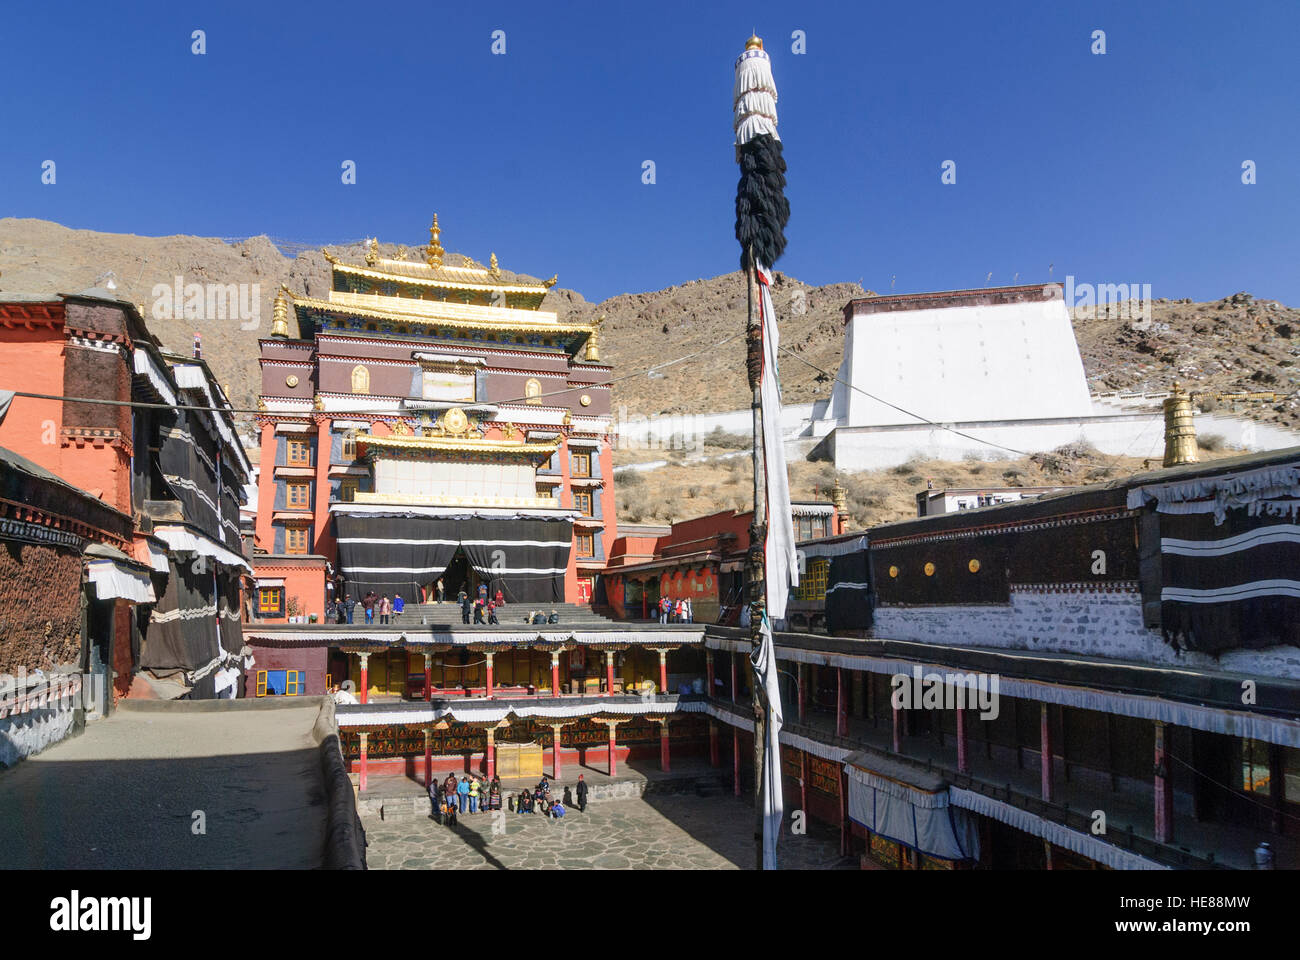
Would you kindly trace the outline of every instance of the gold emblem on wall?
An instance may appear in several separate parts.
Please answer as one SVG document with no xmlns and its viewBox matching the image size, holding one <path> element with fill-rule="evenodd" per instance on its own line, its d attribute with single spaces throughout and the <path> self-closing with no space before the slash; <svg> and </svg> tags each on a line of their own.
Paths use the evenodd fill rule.
<svg viewBox="0 0 1300 960">
<path fill-rule="evenodd" d="M 299 378 L 295 375 L 289 375 L 286 379 L 286 385 L 291 388 L 296 387 L 299 382 Z"/>
<path fill-rule="evenodd" d="M 448 433 L 455 435 L 463 435 L 469 431 L 469 419 L 463 410 L 459 407 L 448 410 L 444 415 L 441 422 L 444 430 Z"/>
<path fill-rule="evenodd" d="M 541 396 L 542 389 L 540 381 L 535 378 L 530 378 L 525 385 L 525 395 L 527 403 L 540 405 L 542 401 Z"/>
<path fill-rule="evenodd" d="M 583 394 L 580 398 L 581 405 L 585 407 L 590 405 L 592 401 L 590 395 Z"/>
</svg>

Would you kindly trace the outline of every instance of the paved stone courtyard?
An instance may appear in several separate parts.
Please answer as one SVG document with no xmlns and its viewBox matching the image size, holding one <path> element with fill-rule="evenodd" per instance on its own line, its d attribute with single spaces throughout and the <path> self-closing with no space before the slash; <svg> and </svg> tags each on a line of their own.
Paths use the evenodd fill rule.
<svg viewBox="0 0 1300 960">
<path fill-rule="evenodd" d="M 559 822 L 538 814 L 492 813 L 460 816 L 457 828 L 447 828 L 428 818 L 410 818 L 382 821 L 375 817 L 363 818 L 368 843 L 367 860 L 370 869 L 750 869 L 754 863 L 752 802 L 730 796 L 705 798 L 678 794 L 650 794 L 643 798 L 611 800 L 590 804 L 585 814 L 574 809 Z M 825 869 L 841 866 L 838 850 L 839 831 L 814 823 L 806 836 L 783 836 L 779 851 L 782 869 Z"/>
</svg>

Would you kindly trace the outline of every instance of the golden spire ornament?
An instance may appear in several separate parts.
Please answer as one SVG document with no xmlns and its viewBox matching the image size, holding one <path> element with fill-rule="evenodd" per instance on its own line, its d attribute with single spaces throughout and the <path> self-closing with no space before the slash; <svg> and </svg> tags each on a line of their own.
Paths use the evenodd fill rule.
<svg viewBox="0 0 1300 960">
<path fill-rule="evenodd" d="M 440 230 L 437 214 L 434 213 L 430 229 L 430 242 L 426 249 L 426 261 L 428 265 L 436 267 L 442 265 L 445 251 L 440 242 Z"/>
<path fill-rule="evenodd" d="M 274 301 L 273 310 L 273 321 L 270 336 L 280 338 L 289 338 L 289 333 L 287 320 L 288 308 L 285 288 L 282 285 Z"/>
<path fill-rule="evenodd" d="M 379 254 L 377 237 L 372 237 L 368 242 L 367 251 L 365 255 L 365 261 L 368 266 L 373 266 L 379 261 Z"/>
<path fill-rule="evenodd" d="M 496 255 L 494 251 L 490 257 L 489 274 L 495 279 L 500 279 L 501 273 Z"/>
</svg>

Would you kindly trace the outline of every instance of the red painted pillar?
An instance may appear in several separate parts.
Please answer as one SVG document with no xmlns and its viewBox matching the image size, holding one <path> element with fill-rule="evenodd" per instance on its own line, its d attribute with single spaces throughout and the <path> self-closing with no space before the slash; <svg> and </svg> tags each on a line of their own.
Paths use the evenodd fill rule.
<svg viewBox="0 0 1300 960">
<path fill-rule="evenodd" d="M 432 755 L 431 732 L 427 727 L 424 731 L 424 743 L 425 747 L 424 764 L 424 784 L 427 790 L 432 781 Z"/>
<path fill-rule="evenodd" d="M 659 670 L 660 684 L 659 689 L 662 694 L 668 693 L 667 672 L 667 667 L 666 660 L 668 651 L 665 647 L 658 650 L 659 656 Z"/>
<path fill-rule="evenodd" d="M 552 779 L 557 782 L 560 780 L 562 768 L 561 743 L 562 725 L 552 725 L 553 735 Z"/>
<path fill-rule="evenodd" d="M 486 731 L 486 750 L 485 754 L 486 778 L 490 782 L 495 774 L 495 745 L 494 740 L 495 728 L 489 727 Z"/>
<path fill-rule="evenodd" d="M 710 650 L 706 650 L 706 692 L 709 697 L 713 697 L 715 688 L 714 679 L 714 671 L 713 652 Z"/>
<path fill-rule="evenodd" d="M 665 772 L 670 772 L 669 730 L 669 726 L 666 719 L 661 724 L 661 770 Z"/>
<path fill-rule="evenodd" d="M 718 767 L 720 764 L 720 758 L 718 728 L 716 721 L 710 719 L 709 724 L 710 761 L 711 767 Z"/>
<path fill-rule="evenodd" d="M 559 652 L 555 650 L 552 654 L 551 668 L 552 678 L 552 697 L 560 697 L 560 685 L 559 676 L 560 672 L 559 661 Z"/>
<path fill-rule="evenodd" d="M 1041 763 L 1041 798 L 1049 803 L 1053 798 L 1053 768 L 1052 747 L 1048 704 L 1040 703 L 1040 741 Z"/>
<path fill-rule="evenodd" d="M 485 692 L 487 697 L 492 697 L 494 688 L 494 655 L 491 651 L 486 654 L 486 679 Z"/>
<path fill-rule="evenodd" d="M 733 651 L 729 653 L 730 663 L 731 691 L 731 700 L 733 704 L 736 702 L 737 692 L 737 684 L 736 653 Z"/>
<path fill-rule="evenodd" d="M 609 752 L 608 757 L 609 775 L 613 779 L 617 773 L 616 746 L 616 723 L 609 723 L 609 744 L 608 748 Z"/>
<path fill-rule="evenodd" d="M 740 745 L 738 728 L 733 728 L 733 779 L 734 795 L 738 797 L 741 795 L 740 776 Z M 734 659 L 733 661 L 733 672 L 734 670 Z"/>
<path fill-rule="evenodd" d="M 368 738 L 367 733 L 363 732 L 360 735 L 359 781 L 359 789 L 363 794 L 367 788 Z"/>
<path fill-rule="evenodd" d="M 957 761 L 958 771 L 962 773 L 969 773 L 966 725 L 966 710 L 959 707 L 956 711 Z"/>
<path fill-rule="evenodd" d="M 1169 775 L 1166 753 L 1166 724 L 1156 720 L 1155 725 L 1155 779 L 1154 786 L 1155 812 L 1155 838 L 1157 842 L 1168 843 L 1173 839 L 1172 821 L 1173 811 L 1172 779 Z"/>
<path fill-rule="evenodd" d="M 837 668 L 836 730 L 837 736 L 848 737 L 848 720 L 847 695 L 845 678 L 846 670 L 842 668 Z"/>
<path fill-rule="evenodd" d="M 891 706 L 892 722 L 892 749 L 895 754 L 901 754 L 901 711 L 896 707 Z"/>
<path fill-rule="evenodd" d="M 802 663 L 797 663 L 797 686 L 798 718 L 801 722 L 804 720 L 806 711 L 806 665 Z"/>
<path fill-rule="evenodd" d="M 368 703 L 368 654 L 363 653 L 359 655 L 360 657 L 360 692 L 359 697 L 360 703 L 364 704 Z"/>
<path fill-rule="evenodd" d="M 614 668 L 615 650 L 606 650 L 606 695 L 612 695 L 614 690 Z"/>
<path fill-rule="evenodd" d="M 431 658 L 427 653 L 424 657 L 424 678 L 425 694 L 424 698 L 426 702 L 431 701 L 432 662 Z"/>
</svg>

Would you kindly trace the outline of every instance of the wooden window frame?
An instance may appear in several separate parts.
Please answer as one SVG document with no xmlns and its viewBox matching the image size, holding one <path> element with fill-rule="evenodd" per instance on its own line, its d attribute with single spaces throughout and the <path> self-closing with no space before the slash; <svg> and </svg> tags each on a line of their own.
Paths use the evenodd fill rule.
<svg viewBox="0 0 1300 960">
<path fill-rule="evenodd" d="M 288 480 L 286 484 L 286 507 L 310 508 L 311 502 L 311 488 L 310 481 L 302 480 Z M 300 500 L 294 498 L 293 492 L 299 490 L 304 491 Z"/>
<path fill-rule="evenodd" d="M 310 528 L 306 525 L 285 525 L 285 553 L 289 555 L 306 555 L 310 553 Z M 302 538 L 302 550 L 295 550 L 293 543 L 293 537 L 294 533 L 300 533 Z"/>
<path fill-rule="evenodd" d="M 255 697 L 263 697 L 267 695 L 266 691 L 267 685 L 267 677 L 268 671 L 264 670 L 257 671 L 256 680 Z"/>
<path fill-rule="evenodd" d="M 339 494 L 339 500 L 342 502 L 354 502 L 356 493 L 360 491 L 360 482 L 358 478 L 345 478 L 340 481 Z M 351 491 L 351 496 L 348 495 L 348 491 Z"/>
<path fill-rule="evenodd" d="M 282 585 L 272 587 L 258 587 L 258 596 L 257 611 L 259 616 L 284 617 L 285 589 Z M 276 596 L 276 602 L 272 605 L 265 604 L 263 597 L 268 593 Z"/>
<path fill-rule="evenodd" d="M 592 476 L 591 471 L 592 466 L 590 453 L 575 452 L 571 454 L 572 458 L 571 467 L 571 476 L 581 478 L 589 478 Z M 579 463 L 585 463 L 585 470 L 579 472 Z"/>
<path fill-rule="evenodd" d="M 575 490 L 573 494 L 574 500 L 574 508 L 580 511 L 584 516 L 593 517 L 594 504 L 594 500 L 590 491 L 579 491 Z"/>
<path fill-rule="evenodd" d="M 577 533 L 575 536 L 575 544 L 576 556 L 580 558 L 590 558 L 595 556 L 595 538 L 593 533 Z M 583 549 L 584 542 L 590 545 L 586 553 Z"/>
<path fill-rule="evenodd" d="M 311 446 L 309 441 L 290 439 L 287 441 L 286 454 L 286 465 L 311 465 Z M 301 457 L 295 457 L 295 451 L 300 448 L 303 452 Z"/>
</svg>

